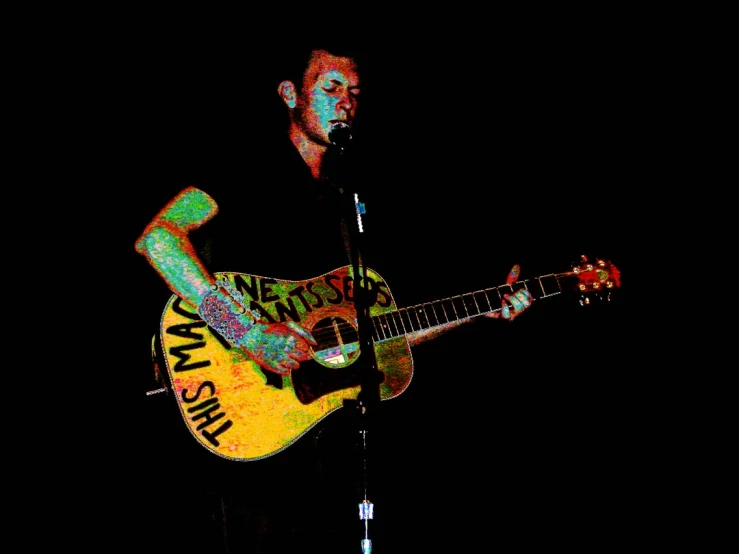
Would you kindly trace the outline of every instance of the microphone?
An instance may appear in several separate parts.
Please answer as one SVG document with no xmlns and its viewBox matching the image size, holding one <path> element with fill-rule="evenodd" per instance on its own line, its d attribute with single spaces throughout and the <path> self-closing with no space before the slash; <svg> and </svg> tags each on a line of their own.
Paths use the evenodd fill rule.
<svg viewBox="0 0 739 554">
<path fill-rule="evenodd" d="M 351 128 L 346 122 L 334 122 L 332 125 L 328 135 L 329 142 L 334 146 L 339 148 L 343 152 L 352 139 Z"/>
</svg>

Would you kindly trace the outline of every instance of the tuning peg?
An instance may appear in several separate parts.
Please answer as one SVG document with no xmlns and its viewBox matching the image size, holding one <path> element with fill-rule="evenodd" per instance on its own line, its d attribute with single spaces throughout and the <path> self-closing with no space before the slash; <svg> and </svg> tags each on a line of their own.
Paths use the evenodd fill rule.
<svg viewBox="0 0 739 554">
<path fill-rule="evenodd" d="M 594 305 L 597 303 L 607 303 L 613 301 L 613 291 L 609 290 L 589 290 L 586 294 L 582 294 L 579 300 L 579 304 L 584 307 Z"/>
<path fill-rule="evenodd" d="M 594 264 L 590 263 L 587 256 L 583 254 L 580 257 L 579 263 L 573 263 L 572 266 L 574 272 L 577 273 L 591 271 L 594 269 Z"/>
</svg>

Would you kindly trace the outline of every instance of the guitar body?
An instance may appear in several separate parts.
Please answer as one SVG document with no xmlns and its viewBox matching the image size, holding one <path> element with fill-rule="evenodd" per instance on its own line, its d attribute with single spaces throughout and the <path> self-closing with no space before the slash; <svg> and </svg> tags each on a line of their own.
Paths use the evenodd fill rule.
<svg viewBox="0 0 739 554">
<path fill-rule="evenodd" d="M 289 376 L 279 376 L 261 369 L 239 348 L 234 348 L 207 326 L 193 309 L 175 296 L 171 297 L 162 315 L 160 332 L 162 351 L 167 373 L 182 416 L 193 436 L 205 447 L 220 456 L 239 461 L 257 460 L 277 453 L 291 445 L 327 415 L 343 406 L 344 400 L 355 400 L 360 390 L 362 363 L 371 361 L 371 356 L 364 356 L 360 349 L 356 312 L 354 306 L 353 267 L 346 266 L 315 278 L 303 281 L 286 281 L 239 273 L 216 273 L 218 279 L 227 279 L 249 302 L 249 307 L 271 322 L 295 321 L 311 331 L 318 344 L 312 351 L 312 357 Z M 377 368 L 383 375 L 379 388 L 381 401 L 396 397 L 408 387 L 413 374 L 412 356 L 404 333 L 384 340 L 375 341 L 374 350 Z M 377 273 L 367 267 L 366 274 L 371 318 L 398 310 L 387 285 Z"/>
</svg>

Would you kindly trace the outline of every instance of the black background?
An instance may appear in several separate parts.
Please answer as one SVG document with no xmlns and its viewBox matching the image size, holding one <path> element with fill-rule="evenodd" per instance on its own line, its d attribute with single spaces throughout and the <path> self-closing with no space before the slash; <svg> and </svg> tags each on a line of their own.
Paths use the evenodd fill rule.
<svg viewBox="0 0 739 554">
<path fill-rule="evenodd" d="M 455 544 L 460 551 L 479 543 L 570 547 L 615 544 L 623 530 L 635 524 L 621 508 L 630 499 L 632 478 L 639 473 L 639 445 L 634 436 L 634 410 L 642 392 L 625 308 L 631 283 L 629 231 L 635 216 L 626 191 L 650 185 L 640 168 L 645 154 L 644 108 L 639 100 L 645 72 L 628 33 L 600 22 L 584 25 L 460 28 L 462 39 L 435 26 L 399 28 L 368 38 L 372 85 L 367 87 L 357 134 L 371 163 L 367 177 L 391 218 L 373 222 L 371 204 L 365 219 L 369 239 L 388 245 L 378 263 L 400 307 L 503 283 L 510 266 L 520 262 L 524 279 L 565 270 L 582 255 L 607 258 L 622 272 L 622 287 L 615 303 L 582 308 L 574 298 L 545 300 L 508 327 L 487 320 L 454 342 L 430 343 L 414 354 L 416 374 L 409 391 L 387 403 L 388 417 L 397 422 L 387 448 L 398 453 L 391 506 L 376 505 L 389 528 L 383 553 L 430 543 Z M 97 238 L 111 239 L 95 253 L 92 269 L 105 293 L 91 307 L 107 316 L 94 330 L 96 386 L 93 422 L 77 450 L 90 470 L 80 489 L 92 489 L 95 527 L 111 540 L 167 542 L 161 536 L 189 533 L 170 516 L 157 520 L 177 484 L 150 454 L 157 435 L 168 432 L 158 421 L 142 418 L 148 367 L 136 367 L 132 350 L 149 347 L 139 341 L 139 316 L 161 297 L 162 285 L 133 247 L 134 240 L 174 190 L 208 174 L 208 167 L 247 156 L 253 145 L 274 139 L 282 107 L 268 81 L 277 43 L 210 32 L 121 37 L 98 55 L 77 59 L 75 72 L 84 73 L 82 127 L 88 151 L 75 154 L 100 185 L 84 194 Z"/>
</svg>

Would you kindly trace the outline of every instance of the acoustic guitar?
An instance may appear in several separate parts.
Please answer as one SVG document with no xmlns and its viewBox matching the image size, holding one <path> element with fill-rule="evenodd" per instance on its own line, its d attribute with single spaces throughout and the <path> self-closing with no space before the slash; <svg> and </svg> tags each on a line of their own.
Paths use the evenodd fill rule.
<svg viewBox="0 0 739 554">
<path fill-rule="evenodd" d="M 241 273 L 216 273 L 217 279 L 228 280 L 249 306 L 269 322 L 295 321 L 311 331 L 318 344 L 312 350 L 312 357 L 288 376 L 281 376 L 262 369 L 239 348 L 234 348 L 204 322 L 193 308 L 174 295 L 167 302 L 160 321 L 161 348 L 171 391 L 175 397 L 185 424 L 200 444 L 219 456 L 238 461 L 252 461 L 271 456 L 289 447 L 326 416 L 342 407 L 345 401 L 355 400 L 361 389 L 360 361 L 362 354 L 354 300 L 353 266 L 344 266 L 314 278 L 300 281 L 288 281 Z M 409 386 L 414 370 L 407 334 L 452 322 L 479 317 L 501 309 L 502 295 L 526 288 L 537 301 L 567 292 L 577 292 L 583 305 L 598 300 L 608 301 L 621 283 L 620 270 L 603 259 L 590 264 L 583 256 L 583 263 L 563 273 L 555 273 L 399 309 L 384 279 L 370 268 L 360 268 L 360 281 L 368 301 L 376 368 L 383 374 L 379 385 L 380 401 L 395 398 Z"/>
</svg>

